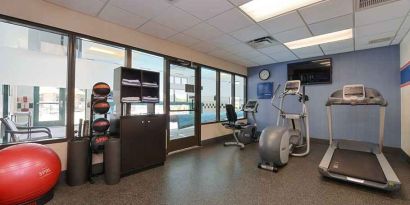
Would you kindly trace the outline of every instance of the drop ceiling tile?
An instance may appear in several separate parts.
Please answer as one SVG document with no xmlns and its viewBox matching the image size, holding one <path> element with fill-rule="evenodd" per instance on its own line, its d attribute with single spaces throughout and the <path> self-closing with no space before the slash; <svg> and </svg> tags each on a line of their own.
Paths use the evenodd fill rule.
<svg viewBox="0 0 410 205">
<path fill-rule="evenodd" d="M 304 8 L 303 8 L 299 10 L 302 16 L 308 25 L 317 22 L 328 20 L 337 17 L 342 16 L 353 13 L 353 0 L 329 0 L 327 1 L 320 2 Z"/>
<path fill-rule="evenodd" d="M 275 34 L 273 34 L 273 37 L 279 41 L 283 43 L 284 43 L 296 40 L 307 38 L 312 36 L 310 32 L 307 28 L 306 26 L 305 26 L 290 30 Z"/>
<path fill-rule="evenodd" d="M 282 45 L 276 45 L 278 46 L 273 46 L 260 49 L 257 50 L 265 54 L 270 55 L 274 53 L 286 52 L 290 52 L 288 48 L 286 46 Z"/>
<path fill-rule="evenodd" d="M 216 46 L 206 41 L 202 41 L 198 43 L 191 46 L 192 49 L 205 53 L 207 53 L 217 48 L 216 47 Z"/>
<path fill-rule="evenodd" d="M 404 19 L 401 17 L 384 21 L 368 25 L 357 27 L 356 26 L 355 32 L 355 36 L 356 38 L 360 38 L 365 36 L 378 34 L 393 31 L 391 32 L 396 32 L 399 28 Z"/>
<path fill-rule="evenodd" d="M 410 1 L 408 0 L 399 0 L 401 1 L 397 1 L 380 6 L 375 7 L 357 12 L 355 14 L 355 25 L 357 26 L 361 26 L 378 22 L 396 18 L 403 17 L 407 14 L 410 8 Z"/>
<path fill-rule="evenodd" d="M 268 33 L 261 28 L 260 27 L 259 25 L 254 24 L 254 25 L 247 27 L 231 33 L 232 36 L 239 40 L 243 42 L 247 42 L 255 39 L 263 37 L 268 35 Z"/>
<path fill-rule="evenodd" d="M 174 30 L 181 31 L 185 30 L 201 22 L 201 20 L 182 10 L 173 6 L 168 8 L 168 9 L 164 11 L 158 16 L 152 20 L 156 22 L 174 29 Z"/>
<path fill-rule="evenodd" d="M 180 44 L 186 46 L 191 46 L 199 42 L 200 42 L 200 40 L 183 33 L 179 33 L 175 35 L 170 37 L 169 40 L 175 43 Z"/>
<path fill-rule="evenodd" d="M 229 58 L 232 54 L 229 52 L 223 49 L 216 49 L 208 53 L 210 54 L 210 55 L 224 59 L 225 58 Z"/>
<path fill-rule="evenodd" d="M 107 21 L 127 27 L 134 29 L 138 28 L 140 26 L 147 21 L 148 21 L 148 19 L 138 16 L 122 9 L 116 7 L 112 5 L 108 4 L 101 12 L 98 17 Z"/>
<path fill-rule="evenodd" d="M 330 43 L 322 44 L 319 46 L 321 47 L 323 51 L 344 50 L 342 49 L 354 49 L 354 40 L 352 39 L 346 39 L 348 40 L 344 40 Z"/>
<path fill-rule="evenodd" d="M 300 27 L 305 25 L 303 21 L 297 12 L 292 12 L 276 17 L 275 17 L 258 23 L 265 29 L 269 32 L 269 33 L 274 34 Z"/>
<path fill-rule="evenodd" d="M 243 58 L 250 59 L 262 56 L 264 56 L 264 54 L 263 54 L 258 51 L 254 49 L 253 49 L 249 51 L 245 51 L 234 53 L 236 55 Z"/>
<path fill-rule="evenodd" d="M 387 46 L 391 43 L 388 41 L 384 42 L 383 42 L 371 44 L 358 44 L 355 46 L 355 50 L 357 51 L 360 50 L 364 50 L 374 48 Z"/>
<path fill-rule="evenodd" d="M 241 43 L 237 44 L 223 48 L 230 52 L 234 54 L 239 53 L 251 52 L 255 50 L 254 49 L 248 45 L 244 43 Z"/>
<path fill-rule="evenodd" d="M 210 40 L 210 44 L 211 43 L 218 47 L 229 47 L 233 45 L 241 43 L 241 42 L 227 34 L 225 34 L 223 35 Z"/>
<path fill-rule="evenodd" d="M 325 55 L 330 55 L 342 53 L 350 52 L 354 51 L 354 49 L 352 46 L 351 48 L 347 48 L 332 50 L 324 50 Z"/>
<path fill-rule="evenodd" d="M 110 0 L 110 3 L 116 6 L 135 14 L 146 18 L 151 18 L 156 16 L 160 14 L 164 11 L 169 7 L 172 5 L 167 1 L 161 0 Z"/>
<path fill-rule="evenodd" d="M 314 35 L 319 35 L 334 32 L 343 30 L 351 28 L 353 28 L 353 14 L 347 14 L 349 15 L 342 16 L 335 18 L 323 21 L 308 25 L 310 29 Z"/>
<path fill-rule="evenodd" d="M 379 34 L 372 35 L 368 35 L 363 37 L 359 37 L 355 38 L 355 50 L 360 50 L 372 48 L 380 47 L 389 45 L 391 40 L 389 40 L 378 43 L 369 44 L 369 41 L 380 39 L 389 38 L 393 38 L 395 34 L 395 32 L 388 32 Z"/>
<path fill-rule="evenodd" d="M 82 0 L 45 0 L 48 2 L 62 6 L 79 12 L 84 13 L 88 15 L 97 16 L 108 0 L 90 0 L 86 1 Z"/>
<path fill-rule="evenodd" d="M 179 0 L 172 4 L 176 5 L 175 6 L 180 8 L 199 18 L 203 20 L 207 20 L 208 19 L 224 12 L 234 7 L 232 4 L 225 0 Z"/>
<path fill-rule="evenodd" d="M 184 31 L 184 33 L 192 36 L 201 40 L 207 40 L 219 36 L 223 35 L 223 33 L 214 27 L 204 22 L 187 29 L 189 30 Z"/>
<path fill-rule="evenodd" d="M 273 59 L 267 56 L 263 55 L 262 56 L 254 57 L 256 58 L 248 59 L 259 64 L 260 65 L 265 65 L 270 64 L 278 62 Z"/>
<path fill-rule="evenodd" d="M 232 9 L 212 18 L 206 21 L 209 23 L 209 24 L 227 33 L 235 31 L 245 27 L 247 27 L 254 24 L 252 20 L 236 8 Z"/>
<path fill-rule="evenodd" d="M 230 2 L 237 6 L 240 6 L 246 3 L 252 1 L 250 0 L 229 0 Z"/>
<path fill-rule="evenodd" d="M 174 30 L 165 26 L 152 21 L 149 21 L 139 28 L 137 29 L 140 31 L 147 34 L 163 39 L 165 39 L 177 33 L 178 32 Z"/>
<path fill-rule="evenodd" d="M 292 50 L 295 54 L 296 55 L 300 58 L 307 58 L 319 56 L 325 55 L 324 54 L 320 48 L 319 46 L 311 46 L 309 47 L 301 48 Z"/>
<path fill-rule="evenodd" d="M 274 59 L 278 62 L 285 62 L 295 60 L 299 58 L 292 53 L 293 52 L 288 51 L 286 52 L 281 52 L 275 53 L 271 53 L 269 56 Z"/>
<path fill-rule="evenodd" d="M 410 29 L 410 14 L 405 20 L 401 26 L 399 30 L 396 35 L 395 39 L 392 41 L 392 45 L 397 44 L 399 44 L 409 31 Z"/>
</svg>

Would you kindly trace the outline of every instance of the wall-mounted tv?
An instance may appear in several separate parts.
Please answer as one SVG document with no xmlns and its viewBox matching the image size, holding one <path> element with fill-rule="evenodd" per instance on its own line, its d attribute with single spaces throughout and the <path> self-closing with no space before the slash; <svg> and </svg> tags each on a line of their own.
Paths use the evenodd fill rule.
<svg viewBox="0 0 410 205">
<path fill-rule="evenodd" d="M 320 59 L 289 64 L 287 65 L 288 71 L 287 69 L 288 75 L 288 80 L 300 80 L 303 85 L 322 84 L 328 84 L 332 83 L 332 62 L 331 58 L 326 58 L 324 59 Z"/>
</svg>

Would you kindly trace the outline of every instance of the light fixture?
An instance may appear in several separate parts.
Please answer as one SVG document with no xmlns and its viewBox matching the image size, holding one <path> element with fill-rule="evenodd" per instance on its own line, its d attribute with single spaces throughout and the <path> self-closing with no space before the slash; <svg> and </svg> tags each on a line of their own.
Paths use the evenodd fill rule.
<svg viewBox="0 0 410 205">
<path fill-rule="evenodd" d="M 351 29 L 348 29 L 340 31 L 325 34 L 307 38 L 289 42 L 287 43 L 283 43 L 290 49 L 297 49 L 311 46 L 316 45 L 322 44 L 339 41 L 353 38 L 353 30 Z"/>
<path fill-rule="evenodd" d="M 289 12 L 297 9 L 303 7 L 319 2 L 324 0 L 253 0 L 238 7 L 257 22 L 263 21 L 263 20 Z"/>
</svg>

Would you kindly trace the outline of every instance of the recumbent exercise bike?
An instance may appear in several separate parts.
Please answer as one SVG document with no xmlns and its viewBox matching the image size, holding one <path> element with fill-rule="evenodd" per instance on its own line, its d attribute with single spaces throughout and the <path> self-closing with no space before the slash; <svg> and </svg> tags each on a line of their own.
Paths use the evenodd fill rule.
<svg viewBox="0 0 410 205">
<path fill-rule="evenodd" d="M 226 128 L 232 130 L 235 141 L 231 142 L 225 142 L 223 146 L 238 146 L 242 149 L 244 149 L 245 145 L 253 142 L 257 142 L 258 140 L 257 135 L 256 137 L 257 125 L 255 115 L 257 111 L 258 107 L 258 101 L 248 101 L 242 109 L 246 114 L 251 113 L 253 120 L 254 124 L 238 122 L 237 115 L 234 106 L 230 104 L 226 104 L 226 114 L 228 121 L 221 124 Z"/>
</svg>

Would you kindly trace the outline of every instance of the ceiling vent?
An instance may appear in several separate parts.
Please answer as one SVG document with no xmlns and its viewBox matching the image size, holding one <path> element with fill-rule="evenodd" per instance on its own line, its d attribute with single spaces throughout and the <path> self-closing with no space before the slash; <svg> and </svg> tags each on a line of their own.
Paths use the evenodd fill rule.
<svg viewBox="0 0 410 205">
<path fill-rule="evenodd" d="M 279 43 L 278 41 L 269 36 L 265 37 L 264 37 L 249 41 L 247 44 L 256 49 L 259 49 L 268 47 L 276 45 L 280 44 Z"/>
<path fill-rule="evenodd" d="M 369 44 L 374 44 L 384 42 L 393 40 L 392 39 L 392 37 L 386 37 L 382 38 L 371 40 L 367 43 Z"/>
<path fill-rule="evenodd" d="M 356 11 L 360 11 L 375 7 L 380 6 L 397 1 L 399 0 L 355 0 L 355 9 Z"/>
</svg>

